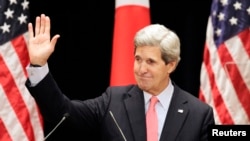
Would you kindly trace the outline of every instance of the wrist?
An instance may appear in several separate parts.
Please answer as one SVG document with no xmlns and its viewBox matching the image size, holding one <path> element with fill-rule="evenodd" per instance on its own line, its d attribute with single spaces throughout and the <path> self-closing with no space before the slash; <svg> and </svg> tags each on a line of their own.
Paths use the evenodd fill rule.
<svg viewBox="0 0 250 141">
<path fill-rule="evenodd" d="M 41 67 L 41 65 L 35 64 L 30 64 L 31 67 Z"/>
</svg>

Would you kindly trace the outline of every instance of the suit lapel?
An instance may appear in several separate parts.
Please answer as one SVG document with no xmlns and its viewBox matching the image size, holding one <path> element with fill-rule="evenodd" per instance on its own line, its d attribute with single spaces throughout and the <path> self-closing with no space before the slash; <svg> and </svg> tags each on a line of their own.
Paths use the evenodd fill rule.
<svg viewBox="0 0 250 141">
<path fill-rule="evenodd" d="M 167 116 L 163 130 L 161 136 L 161 141 L 166 141 L 164 140 L 172 141 L 176 140 L 176 138 L 187 116 L 189 111 L 185 103 L 187 103 L 187 100 L 182 97 L 180 91 L 179 93 L 179 89 L 175 87 L 175 91 L 172 98 Z"/>
<path fill-rule="evenodd" d="M 146 129 L 145 115 L 144 100 L 143 94 L 141 90 L 137 87 L 135 87 L 129 92 L 130 98 L 128 98 L 124 101 L 127 112 L 132 130 L 135 140 L 135 141 L 139 141 L 146 140 L 146 130 L 142 130 L 145 129 Z"/>
</svg>

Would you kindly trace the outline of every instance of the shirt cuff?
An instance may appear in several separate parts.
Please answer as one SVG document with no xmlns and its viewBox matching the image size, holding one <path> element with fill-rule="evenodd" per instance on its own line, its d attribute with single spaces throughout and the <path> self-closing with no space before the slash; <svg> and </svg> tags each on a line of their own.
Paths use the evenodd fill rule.
<svg viewBox="0 0 250 141">
<path fill-rule="evenodd" d="M 47 62 L 44 66 L 38 67 L 33 67 L 29 65 L 28 65 L 26 69 L 28 74 L 29 79 L 31 84 L 31 86 L 35 86 L 47 75 L 49 71 L 48 65 Z"/>
</svg>

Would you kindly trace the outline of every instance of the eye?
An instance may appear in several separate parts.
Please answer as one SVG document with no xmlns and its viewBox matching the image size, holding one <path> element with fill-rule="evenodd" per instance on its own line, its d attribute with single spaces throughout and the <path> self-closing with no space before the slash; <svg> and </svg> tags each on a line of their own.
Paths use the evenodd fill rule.
<svg viewBox="0 0 250 141">
<path fill-rule="evenodd" d="M 140 62 L 141 60 L 142 59 L 138 56 L 135 56 L 135 61 Z"/>
<path fill-rule="evenodd" d="M 149 64 L 154 64 L 156 62 L 154 60 L 150 59 L 148 59 L 147 62 Z"/>
</svg>

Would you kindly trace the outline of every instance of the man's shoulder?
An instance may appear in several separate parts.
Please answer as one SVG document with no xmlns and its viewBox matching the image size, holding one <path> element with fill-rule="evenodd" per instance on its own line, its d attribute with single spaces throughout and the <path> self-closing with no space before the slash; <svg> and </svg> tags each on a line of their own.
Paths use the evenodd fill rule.
<svg viewBox="0 0 250 141">
<path fill-rule="evenodd" d="M 197 105 L 198 103 L 198 105 L 203 107 L 203 106 L 207 107 L 211 107 L 209 105 L 201 100 L 196 96 L 185 90 L 177 86 L 175 86 L 175 88 L 176 94 L 177 94 L 185 100 L 188 101 L 189 104 L 193 104 Z"/>
<path fill-rule="evenodd" d="M 137 85 L 135 84 L 129 84 L 127 85 L 121 85 L 109 86 L 108 89 L 110 89 L 112 91 L 127 92 L 131 91 L 132 90 L 138 90 L 139 89 Z"/>
</svg>

